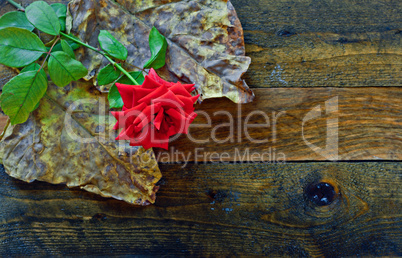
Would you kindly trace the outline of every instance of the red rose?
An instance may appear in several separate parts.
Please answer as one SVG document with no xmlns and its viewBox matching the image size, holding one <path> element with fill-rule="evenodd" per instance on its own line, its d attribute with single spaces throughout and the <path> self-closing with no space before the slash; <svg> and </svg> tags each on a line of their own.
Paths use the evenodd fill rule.
<svg viewBox="0 0 402 258">
<path fill-rule="evenodd" d="M 153 147 L 158 147 L 168 149 L 168 145 L 169 137 L 176 134 L 181 133 L 187 134 L 189 126 L 197 115 L 194 112 L 194 104 L 200 95 L 194 96 L 190 94 L 194 89 L 194 85 L 168 82 L 160 78 L 152 68 L 144 81 L 142 85 L 128 85 L 116 83 L 119 92 L 123 100 L 124 104 L 122 111 L 110 113 L 118 120 L 114 128 L 116 130 L 121 128 L 123 129 L 116 140 L 130 140 L 130 146 L 142 146 L 146 149 Z"/>
</svg>

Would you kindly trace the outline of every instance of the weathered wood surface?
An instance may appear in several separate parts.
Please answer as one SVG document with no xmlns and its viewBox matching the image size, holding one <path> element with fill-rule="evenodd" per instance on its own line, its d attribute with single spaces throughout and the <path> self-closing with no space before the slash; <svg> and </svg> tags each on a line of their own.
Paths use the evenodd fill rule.
<svg viewBox="0 0 402 258">
<path fill-rule="evenodd" d="M 252 59 L 252 64 L 246 78 L 248 84 L 255 87 L 310 87 L 333 86 L 337 87 L 374 86 L 402 86 L 402 21 L 401 17 L 402 9 L 402 1 L 394 0 L 386 1 L 370 0 L 366 1 L 342 0 L 336 1 L 326 0 L 322 1 L 266 0 L 253 1 L 245 0 L 232 0 L 243 26 L 246 44 L 246 52 Z"/>
<path fill-rule="evenodd" d="M 243 26 L 247 53 L 252 59 L 250 70 L 246 74 L 246 81 L 252 87 L 313 87 L 332 86 L 336 87 L 395 86 L 402 86 L 402 22 L 401 18 L 402 8 L 402 2 L 398 0 L 381 1 L 375 0 L 364 1 L 344 0 L 335 1 L 329 0 L 318 1 L 309 0 L 305 1 L 285 0 L 278 1 L 270 0 L 232 0 Z M 15 9 L 4 0 L 0 0 L 0 15 L 4 13 Z M 33 0 L 22 0 L 21 3 L 25 6 Z M 69 1 L 48 0 L 48 3 Z"/>
<path fill-rule="evenodd" d="M 327 135 L 327 130 L 332 128 L 337 131 L 339 144 L 334 145 L 328 144 L 328 149 L 339 152 L 339 160 L 402 160 L 402 140 L 401 136 L 402 120 L 402 87 L 369 87 L 367 88 L 300 88 L 254 89 L 256 97 L 253 103 L 242 105 L 237 105 L 225 99 L 208 100 L 197 106 L 199 115 L 191 126 L 189 135 L 183 135 L 171 143 L 169 151 L 157 150 L 157 154 L 160 162 L 193 161 L 205 161 L 209 162 L 224 161 L 242 161 L 244 154 L 246 160 L 278 162 L 283 156 L 288 161 L 329 160 L 326 156 L 313 151 L 306 141 L 322 149 L 326 149 Z M 319 105 L 321 109 L 321 115 L 308 121 L 308 114 Z M 335 105 L 337 101 L 334 111 L 326 110 L 326 104 L 331 103 Z M 250 157 L 255 154 L 254 158 Z"/>
<path fill-rule="evenodd" d="M 73 255 L 88 254 L 118 255 L 125 254 L 186 256 L 191 255 L 206 256 L 211 254 L 218 255 L 339 256 L 366 255 L 402 255 L 401 242 L 402 237 L 401 202 L 402 193 L 400 189 L 402 167 L 400 163 L 291 163 L 287 164 L 229 164 L 189 165 L 184 169 L 177 165 L 161 165 L 164 175 L 156 204 L 148 207 L 137 207 L 115 200 L 107 199 L 79 190 L 37 182 L 29 184 L 8 177 L 4 172 L 0 172 L 0 255 Z M 309 184 L 320 180 L 331 182 L 339 194 L 331 205 L 318 207 L 306 200 L 304 190 Z"/>
<path fill-rule="evenodd" d="M 135 207 L 117 200 L 107 199 L 79 190 L 37 182 L 29 184 L 11 178 L 0 168 L 0 256 L 19 255 L 140 255 L 203 256 L 216 255 L 323 256 L 383 255 L 402 256 L 401 185 L 402 165 L 397 162 L 332 163 L 326 162 L 271 164 L 203 164 L 192 162 L 183 168 L 183 159 L 179 165 L 160 164 L 163 175 L 155 206 Z M 245 141 L 243 132 L 241 143 L 196 145 L 181 137 L 171 145 L 177 150 L 191 151 L 190 147 L 204 148 L 204 152 L 230 152 L 234 148 L 259 152 L 275 145 L 276 153 L 283 152 L 288 160 L 324 160 L 306 146 L 301 136 L 301 123 L 306 114 L 319 104 L 325 114 L 325 101 L 338 95 L 339 141 L 339 155 L 344 160 L 401 160 L 401 88 L 380 88 L 376 86 L 402 86 L 401 1 L 392 0 L 384 2 L 373 0 L 361 2 L 349 0 L 329 1 L 260 0 L 256 1 L 232 0 L 244 28 L 247 54 L 252 57 L 252 64 L 245 77 L 248 84 L 256 89 L 256 101 L 242 107 L 242 120 L 253 110 L 263 110 L 272 120 L 272 111 L 287 111 L 278 119 L 276 145 L 269 143 L 257 145 Z M 316 206 L 306 198 L 304 192 L 307 186 L 318 181 L 330 182 L 339 193 L 333 203 L 327 206 Z M 325 147 L 326 120 L 334 116 L 323 116 L 305 123 L 306 139 L 320 147 Z M 234 113 L 238 107 L 226 100 L 208 100 L 196 108 L 211 114 L 221 109 Z M 250 137 L 272 139 L 272 126 L 269 130 L 249 127 Z M 0 0 L 0 14 L 16 9 Z M 14 72 L 0 73 L 0 88 Z M 194 137 L 211 135 L 210 128 L 193 132 Z M 212 125 L 222 120 L 227 122 L 227 115 L 212 116 Z M 216 132 L 218 136 L 225 138 L 227 132 L 224 127 Z M 322 88 L 323 86 L 340 87 L 371 86 L 368 88 Z M 249 122 L 262 122 L 262 117 L 256 116 Z M 0 116 L 0 127 L 4 126 L 5 118 Z M 202 115 L 195 122 L 204 122 Z M 33 0 L 21 0 L 24 5 Z M 305 89 L 299 87 L 321 87 Z"/>
<path fill-rule="evenodd" d="M 196 109 L 199 115 L 191 126 L 188 135 L 183 135 L 172 141 L 169 150 L 155 149 L 159 162 L 181 162 L 196 161 L 200 162 L 253 161 L 257 162 L 264 161 L 273 162 L 319 160 L 326 161 L 329 157 L 313 150 L 306 141 L 322 149 L 328 148 L 330 152 L 338 150 L 338 160 L 352 161 L 365 160 L 402 160 L 402 137 L 400 133 L 402 126 L 402 87 L 367 87 L 363 88 L 299 88 L 255 89 L 256 98 L 253 103 L 242 105 L 237 105 L 226 99 L 205 100 L 201 105 L 197 105 Z M 327 122 L 336 119 L 329 127 L 338 131 L 338 140 L 336 145 L 327 144 Z M 324 105 L 334 97 L 338 101 L 337 110 L 328 114 Z M 303 123 L 310 111 L 317 106 L 321 107 L 322 115 Z M 0 114 L 0 132 L 5 125 L 7 117 Z"/>
</svg>

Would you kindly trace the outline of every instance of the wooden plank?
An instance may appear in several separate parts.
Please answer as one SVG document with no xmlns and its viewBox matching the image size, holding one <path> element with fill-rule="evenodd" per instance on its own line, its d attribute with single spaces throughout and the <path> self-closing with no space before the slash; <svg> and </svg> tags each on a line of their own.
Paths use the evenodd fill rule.
<svg viewBox="0 0 402 258">
<path fill-rule="evenodd" d="M 115 200 L 102 198 L 78 189 L 68 189 L 61 185 L 54 185 L 38 182 L 28 184 L 12 178 L 0 170 L 0 255 L 121 255 L 125 254 L 182 256 L 187 255 L 207 256 L 214 255 L 329 256 L 386 255 L 398 256 L 402 254 L 401 236 L 401 163 L 370 163 L 299 163 L 277 164 L 191 164 L 184 168 L 179 165 L 161 165 L 164 176 L 155 206 L 137 207 Z M 339 194 L 329 206 L 317 206 L 307 199 L 304 193 L 309 184 L 320 181 L 330 182 Z"/>
<path fill-rule="evenodd" d="M 288 161 L 329 160 L 328 156 L 320 152 L 316 152 L 307 144 L 312 144 L 319 148 L 334 151 L 338 148 L 339 160 L 402 160 L 402 141 L 400 130 L 402 123 L 402 112 L 401 108 L 402 88 L 373 88 L 293 88 L 255 89 L 256 98 L 254 102 L 239 106 L 225 99 L 217 99 L 204 101 L 201 105 L 197 105 L 196 110 L 203 112 L 195 120 L 190 129 L 190 136 L 184 135 L 173 141 L 167 151 L 156 149 L 159 162 L 176 162 L 191 161 L 204 162 L 231 161 L 280 162 L 284 160 Z M 329 144 L 326 148 L 327 138 L 327 123 L 333 121 L 328 127 L 338 131 L 338 145 Z M 305 122 L 303 127 L 303 120 L 308 120 L 308 115 L 316 106 L 320 106 L 322 113 L 315 118 Z M 338 103 L 337 110 L 326 115 L 325 105 L 337 99 Z M 212 121 L 208 127 L 208 116 Z M 256 140 L 265 141 L 261 143 Z"/>
<path fill-rule="evenodd" d="M 245 76 L 247 83 L 252 87 L 320 87 L 324 86 L 341 87 L 392 86 L 402 86 L 402 35 L 401 30 L 402 22 L 400 16 L 402 9 L 402 2 L 395 0 L 384 2 L 376 0 L 368 0 L 363 3 L 354 0 L 324 1 L 317 2 L 312 0 L 301 1 L 289 0 L 269 0 L 253 1 L 251 5 L 249 0 L 232 0 L 243 26 L 247 53 L 252 59 L 250 69 Z M 0 15 L 4 13 L 15 9 L 4 0 L 0 0 Z M 22 4 L 25 6 L 33 0 L 22 0 Z M 49 3 L 56 2 L 69 2 L 65 1 L 48 0 Z"/>
<path fill-rule="evenodd" d="M 198 164 L 160 165 L 164 175 L 156 205 L 149 207 L 135 207 L 116 200 L 107 199 L 79 190 L 37 182 L 29 184 L 13 179 L 5 174 L 0 165 L 0 256 L 21 255 L 139 255 L 206 256 L 213 255 L 326 256 L 381 255 L 402 256 L 401 237 L 401 163 L 376 162 L 360 163 L 342 163 L 235 164 Z M 287 160 L 325 160 L 310 149 L 301 138 L 301 121 L 310 110 L 320 104 L 325 114 L 325 102 L 338 95 L 339 141 L 340 156 L 343 160 L 378 159 L 401 160 L 401 93 L 398 88 L 336 89 L 283 89 L 284 87 L 351 86 L 401 86 L 401 1 L 382 2 L 371 0 L 360 2 L 350 0 L 328 1 L 263 0 L 259 1 L 232 0 L 244 26 L 247 53 L 254 60 L 245 78 L 251 87 L 283 87 L 279 89 L 256 90 L 256 102 L 242 106 L 242 122 L 253 111 L 261 110 L 272 118 L 272 111 L 286 111 L 278 120 L 276 152 L 285 152 Z M 259 153 L 269 149 L 271 143 L 255 145 L 249 143 L 243 133 L 241 143 L 196 145 L 182 137 L 171 145 L 177 150 L 192 151 L 198 147 L 207 151 L 231 152 L 233 147 Z M 304 193 L 307 186 L 321 180 L 332 183 L 341 193 L 331 205 L 318 207 L 308 201 Z M 334 116 L 324 116 L 305 124 L 306 139 L 320 147 L 325 147 L 326 119 Z M 196 108 L 213 115 L 214 111 L 227 110 L 233 115 L 238 107 L 224 99 L 206 101 Z M 263 139 L 267 137 L 272 140 L 272 131 L 261 128 L 249 128 L 251 136 Z M 194 137 L 210 136 L 211 130 L 207 128 L 191 132 Z M 0 0 L 0 14 L 14 10 L 5 0 Z M 228 119 L 226 115 L 212 116 L 212 126 Z M 218 137 L 226 137 L 226 127 L 217 131 Z M 254 117 L 250 122 L 257 123 L 265 122 L 261 117 Z M 0 89 L 6 79 L 0 75 Z M 205 122 L 201 115 L 195 123 Z M 22 0 L 24 5 L 32 1 Z M 0 116 L 0 123 L 6 118 Z"/>
<path fill-rule="evenodd" d="M 369 88 L 296 88 L 256 89 L 256 100 L 252 103 L 238 106 L 226 99 L 218 99 L 208 100 L 197 106 L 196 110 L 201 113 L 196 119 L 190 129 L 190 135 L 183 135 L 171 142 L 169 150 L 155 149 L 159 162 L 216 162 L 237 161 L 272 162 L 318 160 L 327 160 L 331 158 L 324 153 L 315 151 L 307 144 L 313 144 L 322 150 L 328 148 L 328 152 L 335 151 L 338 147 L 339 160 L 402 160 L 402 141 L 400 130 L 402 123 L 402 112 L 401 108 L 402 88 Z M 327 123 L 332 119 L 338 119 L 338 123 L 331 124 L 329 128 L 338 128 L 338 144 L 326 147 L 327 137 Z M 326 115 L 325 103 L 334 98 L 338 98 L 338 111 Z M 303 120 L 312 109 L 317 106 L 321 107 L 322 115 L 305 122 L 303 127 Z M 6 123 L 6 117 L 0 114 L 0 132 Z M 211 124 L 205 126 L 208 122 L 207 115 L 211 120 Z M 259 127 L 252 128 L 253 124 Z M 220 114 L 215 112 L 224 112 Z"/>
<path fill-rule="evenodd" d="M 232 0 L 244 29 L 244 34 L 246 45 L 246 52 L 252 59 L 250 69 L 246 76 L 247 83 L 253 87 L 312 87 L 333 86 L 337 87 L 376 86 L 402 86 L 402 39 L 401 26 L 402 1 L 385 1 L 371 0 L 362 2 L 350 0 L 344 0 L 334 1 L 326 0 L 318 2 L 313 0 L 264 0 L 251 2 L 247 0 Z"/>
</svg>

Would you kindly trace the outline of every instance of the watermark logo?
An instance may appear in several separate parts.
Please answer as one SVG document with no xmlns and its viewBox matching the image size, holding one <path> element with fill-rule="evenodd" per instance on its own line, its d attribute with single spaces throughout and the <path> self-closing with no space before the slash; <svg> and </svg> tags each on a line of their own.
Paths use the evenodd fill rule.
<svg viewBox="0 0 402 258">
<path fill-rule="evenodd" d="M 197 110 L 198 122 L 190 125 L 187 138 L 194 146 L 192 152 L 187 148 L 185 152 L 173 146 L 167 151 L 157 153 L 158 162 L 180 163 L 186 166 L 189 162 L 202 163 L 225 163 L 230 162 L 247 163 L 252 162 L 285 163 L 287 158 L 277 143 L 282 140 L 276 136 L 278 127 L 288 113 L 284 111 L 275 111 L 270 114 L 262 110 L 252 110 L 244 111 L 241 105 L 237 105 L 237 112 L 229 112 L 225 110 L 217 110 L 212 115 L 202 110 Z M 127 152 L 128 141 L 114 141 L 119 132 L 111 128 L 116 122 L 115 118 L 111 116 L 104 100 L 100 98 L 96 100 L 92 99 L 81 99 L 70 104 L 66 111 L 65 122 L 65 130 L 70 139 L 85 144 L 93 144 L 111 142 L 115 142 L 117 149 Z M 299 141 L 303 140 L 306 145 L 319 155 L 330 161 L 335 161 L 339 159 L 338 150 L 338 117 L 339 113 L 338 102 L 338 96 L 326 100 L 324 105 L 317 105 L 304 116 L 301 122 L 301 138 L 295 139 Z M 308 140 L 306 123 L 318 122 L 314 120 L 325 119 L 326 123 L 326 137 L 325 147 L 320 147 Z M 98 126 L 94 133 L 90 133 L 80 127 L 73 117 L 82 115 L 88 111 L 97 117 Z M 145 127 L 152 122 L 152 116 L 145 115 L 140 111 L 135 111 L 130 119 L 139 119 Z M 152 142 L 160 140 L 152 130 L 148 136 Z M 179 135 L 169 138 L 169 142 L 173 142 Z M 210 149 L 211 143 L 215 145 L 217 149 Z M 178 103 L 167 103 L 173 107 Z M 157 113 L 155 110 L 151 110 L 151 114 Z M 230 143 L 234 148 L 227 148 Z M 219 116 L 219 122 L 214 122 L 212 118 L 216 121 Z M 219 146 L 227 146 L 221 150 Z M 125 123 L 123 118 L 118 121 Z M 143 134 L 149 130 L 142 130 Z M 197 135 L 201 131 L 205 132 Z M 136 139 L 139 140 L 139 134 Z"/>
<path fill-rule="evenodd" d="M 311 148 L 315 152 L 323 157 L 328 160 L 335 161 L 339 160 L 338 151 L 338 133 L 339 129 L 338 110 L 338 96 L 337 96 L 330 99 L 325 102 L 325 112 L 327 116 L 332 116 L 329 118 L 327 118 L 326 144 L 325 148 L 321 148 L 317 146 L 306 140 L 304 131 L 305 123 L 311 120 L 316 119 L 322 116 L 322 112 L 321 105 L 317 105 L 310 111 L 306 115 L 303 119 L 302 124 L 302 135 L 303 139 L 307 146 Z"/>
</svg>

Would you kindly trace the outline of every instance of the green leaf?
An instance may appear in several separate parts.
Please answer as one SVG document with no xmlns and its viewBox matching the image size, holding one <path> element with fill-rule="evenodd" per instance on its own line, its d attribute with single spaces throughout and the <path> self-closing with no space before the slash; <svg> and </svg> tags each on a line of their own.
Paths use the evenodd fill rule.
<svg viewBox="0 0 402 258">
<path fill-rule="evenodd" d="M 11 28 L 0 29 L 0 63 L 12 67 L 22 67 L 27 65 L 37 60 L 42 54 L 46 52 L 46 48 L 38 36 L 31 32 L 25 29 L 17 28 L 9 27 Z"/>
<path fill-rule="evenodd" d="M 67 42 L 73 50 L 79 49 L 80 45 L 73 41 L 67 38 L 62 39 Z M 61 51 L 63 51 L 63 49 L 61 45 L 61 43 L 58 43 L 53 47 L 52 52 Z M 71 36 L 75 38 L 80 39 L 70 34 L 68 35 Z M 49 52 L 50 48 L 51 47 L 47 48 Z"/>
<path fill-rule="evenodd" d="M 35 1 L 27 7 L 25 11 L 27 19 L 39 30 L 48 34 L 56 36 L 60 33 L 61 26 L 60 25 L 59 19 L 56 13 L 50 5 L 43 1 Z"/>
<path fill-rule="evenodd" d="M 145 79 L 141 71 L 137 71 L 133 72 L 129 72 L 130 75 L 140 84 L 142 84 L 143 83 Z M 116 82 L 124 84 L 133 85 L 133 82 L 126 76 L 124 75 Z"/>
<path fill-rule="evenodd" d="M 47 79 L 42 74 L 35 71 L 30 71 L 21 73 L 9 81 L 3 88 L 2 93 L 0 97 L 0 104 L 5 114 L 9 116 L 11 124 L 17 124 L 24 123 L 28 119 L 29 115 L 35 108 L 39 102 L 46 92 L 47 88 Z"/>
<path fill-rule="evenodd" d="M 12 11 L 14 12 L 9 12 L 0 17 L 0 29 L 6 28 L 9 27 L 15 27 L 25 29 L 31 31 L 35 28 L 34 27 L 27 19 L 25 14 L 21 12 L 17 11 Z"/>
<path fill-rule="evenodd" d="M 124 104 L 120 94 L 115 84 L 113 84 L 113 85 L 110 89 L 108 95 L 108 99 L 110 108 L 122 108 Z"/>
<path fill-rule="evenodd" d="M 98 38 L 100 45 L 100 46 L 105 52 L 111 56 L 121 60 L 126 60 L 128 53 L 127 49 L 118 41 L 107 31 L 103 30 L 101 30 L 99 35 Z"/>
<path fill-rule="evenodd" d="M 78 49 L 78 48 L 82 46 L 80 45 L 74 41 L 70 40 L 72 39 L 67 38 L 65 39 L 64 39 L 72 48 L 74 50 Z M 77 39 L 77 40 L 81 40 L 78 37 L 71 34 L 68 34 L 69 36 Z"/>
<path fill-rule="evenodd" d="M 142 148 L 131 148 L 128 141 L 117 143 L 113 132 L 108 133 L 115 123 L 114 117 L 108 112 L 100 115 L 97 104 L 107 101 L 106 97 L 95 90 L 91 84 L 78 82 L 76 87 L 61 88 L 57 87 L 49 87 L 44 98 L 40 101 L 40 105 L 37 111 L 33 112 L 23 127 L 17 126 L 9 127 L 0 144 L 0 159 L 11 176 L 26 181 L 38 180 L 56 184 L 65 183 L 71 187 L 82 186 L 85 190 L 126 201 L 131 204 L 146 205 L 154 202 L 157 189 L 155 185 L 162 177 L 154 154 L 152 149 L 147 151 Z M 6 211 L 4 207 L 4 199 L 0 204 L 2 216 Z M 122 149 L 131 149 L 127 155 L 122 155 Z M 73 114 L 71 114 L 71 104 L 76 101 Z M 123 180 L 126 178 L 132 178 L 132 180 Z M 3 241 L 0 246 L 3 251 Z M 89 159 L 83 158 L 90 155 Z M 0 179 L 4 180 L 3 174 Z M 147 157 L 142 159 L 136 157 Z"/>
<path fill-rule="evenodd" d="M 40 69 L 40 65 L 36 63 L 32 63 L 22 69 L 20 72 L 21 73 L 31 71 L 38 71 Z"/>
<path fill-rule="evenodd" d="M 109 95 L 108 93 L 107 98 L 109 100 L 109 104 L 110 108 L 122 108 L 124 104 L 119 92 L 119 91 L 116 86 L 116 84 L 113 84 L 109 91 Z M 128 73 L 140 84 L 144 83 L 145 78 L 141 71 L 135 71 L 137 72 L 132 72 Z M 126 84 L 130 84 L 132 85 L 133 83 L 127 76 L 123 75 L 117 82 L 119 83 Z"/>
<path fill-rule="evenodd" d="M 33 71 L 37 72 L 40 68 L 41 66 L 39 64 L 35 63 L 31 63 L 31 64 L 23 68 L 20 73 L 22 73 L 26 72 Z M 40 75 L 47 80 L 47 76 L 44 70 L 42 68 L 40 71 Z M 40 103 L 41 102 L 38 102 L 32 111 L 36 110 L 39 107 Z"/>
<path fill-rule="evenodd" d="M 75 55 L 74 52 L 72 48 L 65 40 L 61 40 L 61 44 L 62 50 L 66 53 L 71 57 L 74 59 L 75 59 Z"/>
<path fill-rule="evenodd" d="M 153 27 L 150 32 L 149 37 L 149 44 L 151 53 L 151 57 L 146 63 L 144 66 L 145 69 L 154 68 L 154 69 L 158 69 L 164 66 L 165 64 L 165 58 L 167 47 L 167 42 L 165 37 L 161 34 L 159 32 L 155 27 Z"/>
<path fill-rule="evenodd" d="M 29 65 L 22 69 L 20 73 L 22 73 L 31 71 L 35 71 L 37 72 L 41 67 L 40 65 L 36 63 L 33 63 Z M 42 69 L 41 68 L 40 73 L 44 78 L 47 78 L 47 76 L 44 70 Z"/>
<path fill-rule="evenodd" d="M 101 69 L 97 77 L 98 83 L 98 85 L 105 85 L 113 82 L 118 79 L 121 73 L 120 71 L 115 68 L 112 64 L 108 64 L 107 66 Z"/>
<path fill-rule="evenodd" d="M 32 111 L 32 112 L 36 110 L 36 108 L 37 110 L 40 105 L 40 100 L 36 105 Z"/>
<path fill-rule="evenodd" d="M 49 74 L 51 79 L 57 86 L 64 87 L 72 81 L 78 80 L 83 77 L 87 75 L 88 72 L 84 65 L 78 61 L 72 58 L 67 54 L 63 52 L 59 51 L 51 54 L 49 59 L 48 66 Z"/>
<path fill-rule="evenodd" d="M 54 3 L 50 5 L 53 9 L 55 12 L 57 16 L 57 17 L 61 18 L 59 17 L 64 17 L 64 19 L 67 15 L 67 6 L 61 3 Z"/>
<path fill-rule="evenodd" d="M 122 108 L 124 104 L 124 103 L 118 90 L 116 85 L 114 83 L 113 85 L 110 89 L 108 95 L 108 97 L 110 108 Z M 128 73 L 140 84 L 143 83 L 145 79 L 141 71 L 134 71 L 136 72 L 132 72 Z M 117 82 L 119 83 L 132 85 L 133 83 L 127 76 L 123 75 Z"/>
<path fill-rule="evenodd" d="M 66 20 L 67 10 L 67 6 L 61 3 L 55 3 L 50 5 L 56 13 L 57 17 L 58 17 L 61 29 L 61 31 L 65 31 L 66 27 Z"/>
<path fill-rule="evenodd" d="M 32 71 L 36 71 L 37 73 L 41 67 L 40 65 L 36 63 L 33 63 L 23 68 L 20 73 L 21 73 Z M 41 75 L 45 78 L 47 78 L 47 76 L 44 70 L 42 68 L 40 71 Z"/>
</svg>

